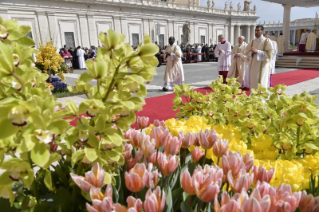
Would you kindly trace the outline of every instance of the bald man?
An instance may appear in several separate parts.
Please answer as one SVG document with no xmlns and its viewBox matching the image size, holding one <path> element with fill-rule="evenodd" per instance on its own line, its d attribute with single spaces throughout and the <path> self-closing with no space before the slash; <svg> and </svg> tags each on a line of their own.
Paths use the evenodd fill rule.
<svg viewBox="0 0 319 212">
<path fill-rule="evenodd" d="M 238 78 L 238 82 L 240 83 L 242 88 L 244 89 L 249 86 L 249 64 L 247 61 L 247 57 L 244 53 L 248 44 L 245 41 L 245 37 L 241 35 L 238 39 L 238 43 L 233 49 L 231 55 L 232 60 L 231 62 L 231 66 L 228 73 L 228 78 Z M 244 75 L 246 75 L 248 74 L 248 78 Z M 246 83 L 245 82 L 245 78 L 247 78 Z M 248 73 L 245 71 L 248 70 Z"/>
</svg>

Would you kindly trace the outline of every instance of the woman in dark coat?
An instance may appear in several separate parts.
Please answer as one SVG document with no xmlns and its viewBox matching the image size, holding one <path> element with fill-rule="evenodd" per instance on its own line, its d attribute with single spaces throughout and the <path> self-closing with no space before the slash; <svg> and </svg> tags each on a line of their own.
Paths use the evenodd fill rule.
<svg viewBox="0 0 319 212">
<path fill-rule="evenodd" d="M 79 50 L 79 47 L 74 50 L 73 59 L 73 65 L 74 69 L 79 69 L 79 63 L 77 53 L 78 48 Z"/>
</svg>

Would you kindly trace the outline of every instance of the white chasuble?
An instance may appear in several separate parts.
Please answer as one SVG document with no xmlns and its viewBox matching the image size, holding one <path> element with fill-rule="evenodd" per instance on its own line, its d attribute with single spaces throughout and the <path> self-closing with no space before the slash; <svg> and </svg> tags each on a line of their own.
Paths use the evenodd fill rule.
<svg viewBox="0 0 319 212">
<path fill-rule="evenodd" d="M 261 36 L 260 38 L 256 38 L 250 42 L 247 46 L 246 50 L 246 54 L 248 55 L 249 60 L 251 60 L 250 73 L 250 88 L 253 89 L 258 89 L 258 84 L 261 84 L 263 88 L 264 87 L 268 88 L 269 87 L 271 67 L 273 54 L 274 53 L 273 48 L 272 41 L 269 39 L 264 38 L 266 37 Z M 252 53 L 251 49 L 252 47 L 256 48 L 258 51 L 256 54 Z"/>
<path fill-rule="evenodd" d="M 306 48 L 307 52 L 314 52 L 316 49 L 316 41 L 317 35 L 315 33 L 311 32 L 308 36 L 308 38 L 306 44 Z"/>
<path fill-rule="evenodd" d="M 215 56 L 218 57 L 218 63 L 217 70 L 218 72 L 223 71 L 229 71 L 229 69 L 231 65 L 231 45 L 229 42 L 225 41 L 224 43 L 218 43 L 215 49 Z M 222 49 L 221 53 L 220 51 L 219 53 L 219 49 Z"/>
<path fill-rule="evenodd" d="M 273 48 L 274 52 L 272 58 L 271 70 L 271 74 L 275 74 L 275 67 L 277 56 L 278 48 L 277 43 L 276 41 L 272 41 Z"/>
<path fill-rule="evenodd" d="M 79 49 L 78 48 L 77 53 L 79 64 L 79 68 L 81 69 L 85 69 L 86 67 L 84 55 L 85 55 L 85 51 L 81 49 Z"/>
<path fill-rule="evenodd" d="M 174 86 L 174 84 L 181 85 L 184 80 L 184 72 L 181 58 L 183 55 L 181 50 L 179 46 L 174 44 L 175 45 L 170 46 L 169 44 L 164 52 L 164 54 L 168 53 L 171 55 L 167 55 L 167 59 L 166 57 L 167 62 L 165 72 L 164 79 L 164 83 L 165 81 L 164 87 L 169 90 L 173 90 Z"/>
<path fill-rule="evenodd" d="M 244 42 L 241 44 L 237 44 L 233 49 L 231 55 L 231 66 L 228 73 L 228 78 L 237 78 L 238 76 L 238 81 L 243 87 L 243 84 L 245 76 L 245 65 L 247 57 L 245 53 L 247 45 L 249 45 L 248 44 Z M 236 54 L 240 55 L 237 58 L 236 56 L 235 58 Z"/>
<path fill-rule="evenodd" d="M 276 53 L 280 56 L 282 56 L 284 52 L 284 37 L 283 36 L 279 36 L 277 39 L 278 53 Z"/>
</svg>

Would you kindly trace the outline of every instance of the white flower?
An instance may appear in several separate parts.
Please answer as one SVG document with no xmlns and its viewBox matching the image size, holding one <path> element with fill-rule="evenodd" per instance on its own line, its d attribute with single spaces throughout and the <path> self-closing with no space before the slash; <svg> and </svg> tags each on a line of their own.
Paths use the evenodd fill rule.
<svg viewBox="0 0 319 212">
<path fill-rule="evenodd" d="M 7 30 L 4 26 L 0 25 L 0 40 L 1 40 L 8 39 L 6 38 L 10 35 L 9 34 Z"/>
<path fill-rule="evenodd" d="M 21 107 L 15 107 L 13 108 L 12 108 L 8 115 L 8 119 L 12 120 L 12 124 L 18 126 L 23 126 L 27 124 L 27 121 L 26 121 L 24 113 Z"/>
<path fill-rule="evenodd" d="M 86 111 L 86 114 L 91 117 L 95 117 L 99 111 L 99 109 L 97 105 L 94 104 L 90 106 L 89 107 Z"/>
<path fill-rule="evenodd" d="M 35 137 L 40 141 L 46 144 L 51 144 L 55 138 L 55 137 L 54 133 L 53 133 L 49 131 L 44 131 L 40 129 L 36 129 L 38 130 L 35 130 Z"/>
<path fill-rule="evenodd" d="M 10 178 L 15 181 L 19 181 L 21 171 L 22 172 L 27 172 L 27 171 L 24 167 L 20 166 L 14 166 L 10 168 L 9 172 L 10 174 Z"/>
<path fill-rule="evenodd" d="M 18 67 L 20 63 L 20 59 L 18 54 L 13 54 L 13 64 L 17 67 Z"/>
<path fill-rule="evenodd" d="M 12 88 L 16 89 L 16 90 L 20 91 L 22 87 L 20 83 L 15 80 L 12 80 L 11 85 L 12 83 Z"/>
<path fill-rule="evenodd" d="M 78 137 L 79 141 L 83 143 L 87 141 L 88 141 L 89 137 L 89 132 L 86 130 L 81 130 L 79 133 Z"/>
</svg>

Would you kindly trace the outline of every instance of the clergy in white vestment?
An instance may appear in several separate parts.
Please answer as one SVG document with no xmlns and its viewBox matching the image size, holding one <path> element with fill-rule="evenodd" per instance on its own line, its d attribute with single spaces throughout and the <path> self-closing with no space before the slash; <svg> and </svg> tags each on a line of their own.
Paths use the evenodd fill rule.
<svg viewBox="0 0 319 212">
<path fill-rule="evenodd" d="M 277 56 L 278 48 L 277 43 L 278 42 L 271 40 L 273 47 L 273 51 L 274 51 L 273 53 L 271 65 L 270 81 L 270 87 L 272 87 L 273 86 L 272 81 L 272 75 L 275 74 L 275 67 Z M 268 34 L 264 34 L 264 37 L 267 38 L 271 39 L 269 35 Z"/>
<path fill-rule="evenodd" d="M 317 35 L 315 34 L 315 30 L 311 30 L 313 31 L 309 34 L 307 41 L 306 46 L 307 53 L 308 52 L 314 53 L 316 49 L 316 43 Z"/>
<path fill-rule="evenodd" d="M 231 62 L 231 66 L 228 73 L 227 77 L 230 78 L 238 78 L 238 82 L 240 83 L 242 88 L 246 87 L 244 85 L 246 70 L 248 66 L 249 69 L 249 63 L 246 62 L 247 56 L 245 53 L 246 48 L 248 44 L 245 42 L 245 38 L 244 36 L 240 36 L 238 39 L 238 43 L 233 49 L 231 53 L 231 58 L 232 58 Z"/>
<path fill-rule="evenodd" d="M 175 44 L 175 38 L 170 36 L 169 40 L 169 44 L 165 50 L 164 52 L 167 61 L 166 66 L 164 78 L 164 85 L 162 89 L 162 91 L 166 91 L 173 90 L 175 84 L 176 85 L 180 85 L 183 83 L 184 79 L 184 72 L 181 58 L 183 55 L 181 50 L 179 46 Z"/>
<path fill-rule="evenodd" d="M 272 41 L 276 41 L 277 39 L 275 36 L 274 32 L 270 37 L 270 38 Z"/>
<path fill-rule="evenodd" d="M 278 56 L 283 56 L 284 50 L 284 38 L 282 33 L 280 33 L 280 35 L 277 39 L 278 52 L 277 53 Z"/>
<path fill-rule="evenodd" d="M 220 43 L 218 43 L 215 49 L 215 57 L 218 57 L 218 61 L 217 70 L 219 73 L 219 75 L 222 75 L 224 83 L 226 83 L 226 79 L 231 65 L 231 44 L 225 40 L 224 36 L 219 34 L 218 39 Z"/>
<path fill-rule="evenodd" d="M 258 89 L 258 84 L 260 84 L 264 87 L 269 88 L 269 81 L 271 69 L 271 65 L 273 53 L 273 46 L 271 40 L 263 36 L 264 28 L 262 25 L 257 25 L 255 29 L 255 38 L 247 46 L 246 51 L 245 51 L 248 57 L 251 61 L 250 72 L 250 89 Z"/>
<path fill-rule="evenodd" d="M 79 47 L 78 46 L 77 52 L 79 67 L 80 69 L 84 69 L 86 68 L 84 54 L 85 56 L 85 51 Z"/>
<path fill-rule="evenodd" d="M 197 47 L 196 51 L 197 53 L 201 53 L 202 49 L 202 46 L 199 44 Z M 200 61 L 202 60 L 202 55 L 197 55 L 197 60 Z"/>
<path fill-rule="evenodd" d="M 307 41 L 308 35 L 309 37 L 310 30 L 305 31 L 307 32 L 302 33 L 299 44 L 299 51 L 304 52 L 305 52 L 305 49 Z"/>
</svg>

